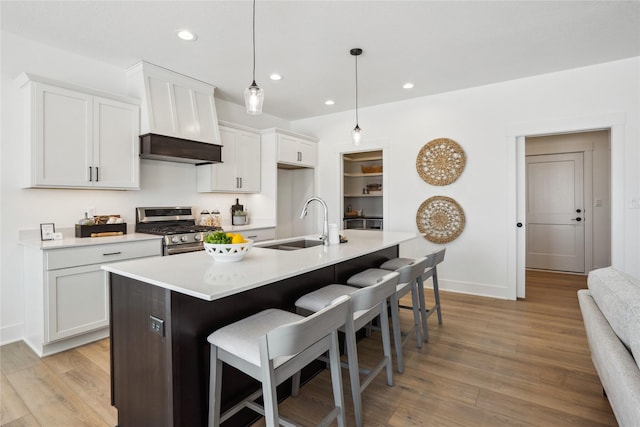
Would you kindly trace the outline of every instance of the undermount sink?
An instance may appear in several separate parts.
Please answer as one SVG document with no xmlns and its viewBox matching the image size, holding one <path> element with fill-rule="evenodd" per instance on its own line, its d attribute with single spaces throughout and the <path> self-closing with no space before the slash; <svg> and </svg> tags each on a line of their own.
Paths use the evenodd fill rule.
<svg viewBox="0 0 640 427">
<path fill-rule="evenodd" d="M 293 250 L 297 250 L 316 246 L 323 245 L 323 242 L 319 240 L 303 239 L 288 241 L 260 247 L 269 249 L 284 250 L 290 251 Z"/>
</svg>

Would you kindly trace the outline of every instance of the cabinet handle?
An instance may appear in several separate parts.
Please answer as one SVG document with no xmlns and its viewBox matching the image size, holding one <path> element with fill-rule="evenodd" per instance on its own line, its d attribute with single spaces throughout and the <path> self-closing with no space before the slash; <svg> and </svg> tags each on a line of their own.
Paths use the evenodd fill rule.
<svg viewBox="0 0 640 427">
<path fill-rule="evenodd" d="M 298 156 L 298 161 L 302 161 L 302 152 L 297 152 Z"/>
<path fill-rule="evenodd" d="M 246 237 L 252 239 L 258 237 L 257 235 L 249 235 Z"/>
<path fill-rule="evenodd" d="M 96 182 L 100 181 L 99 180 L 99 167 L 95 167 L 96 171 Z"/>
<path fill-rule="evenodd" d="M 118 255 L 122 253 L 121 251 L 116 251 L 118 252 L 103 253 L 103 256 L 105 256 Z"/>
<path fill-rule="evenodd" d="M 239 178 L 240 186 L 239 188 L 242 188 L 243 186 L 242 177 Z"/>
<path fill-rule="evenodd" d="M 92 168 L 93 167 L 89 166 L 89 182 L 93 181 L 92 180 Z"/>
</svg>

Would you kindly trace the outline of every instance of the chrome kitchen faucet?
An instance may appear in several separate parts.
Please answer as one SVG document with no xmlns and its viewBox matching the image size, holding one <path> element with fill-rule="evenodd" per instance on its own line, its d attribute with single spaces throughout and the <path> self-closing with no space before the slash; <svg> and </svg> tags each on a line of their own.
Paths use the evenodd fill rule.
<svg viewBox="0 0 640 427">
<path fill-rule="evenodd" d="M 323 227 L 322 235 L 319 237 L 325 247 L 329 245 L 328 232 L 328 209 L 326 204 L 324 200 L 318 197 L 310 197 L 305 203 L 303 207 L 302 211 L 300 215 L 300 219 L 303 219 L 307 214 L 307 209 L 310 202 L 315 201 L 319 202 L 323 207 L 324 216 Z"/>
</svg>

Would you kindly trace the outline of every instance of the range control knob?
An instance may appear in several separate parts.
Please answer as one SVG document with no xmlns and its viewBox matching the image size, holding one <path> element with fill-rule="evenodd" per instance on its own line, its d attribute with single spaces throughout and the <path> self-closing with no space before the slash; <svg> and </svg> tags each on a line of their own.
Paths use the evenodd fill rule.
<svg viewBox="0 0 640 427">
<path fill-rule="evenodd" d="M 177 236 L 175 236 L 171 238 L 171 242 L 174 243 L 178 243 L 179 240 Z"/>
<path fill-rule="evenodd" d="M 188 236 L 184 235 L 182 236 L 181 236 L 180 240 L 183 242 L 187 242 L 188 240 Z"/>
<path fill-rule="evenodd" d="M 194 240 L 196 241 L 200 241 L 202 240 L 202 236 L 200 234 L 196 234 L 195 236 L 194 234 Z"/>
</svg>

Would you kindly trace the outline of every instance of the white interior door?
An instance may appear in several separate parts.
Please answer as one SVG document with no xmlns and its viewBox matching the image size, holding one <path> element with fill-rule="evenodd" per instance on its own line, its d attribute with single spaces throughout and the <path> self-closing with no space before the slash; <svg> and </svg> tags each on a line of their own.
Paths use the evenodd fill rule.
<svg viewBox="0 0 640 427">
<path fill-rule="evenodd" d="M 583 174 L 584 166 L 583 153 L 526 156 L 527 204 L 527 240 L 526 267 L 531 268 L 584 273 L 585 265 L 584 192 Z"/>
</svg>

